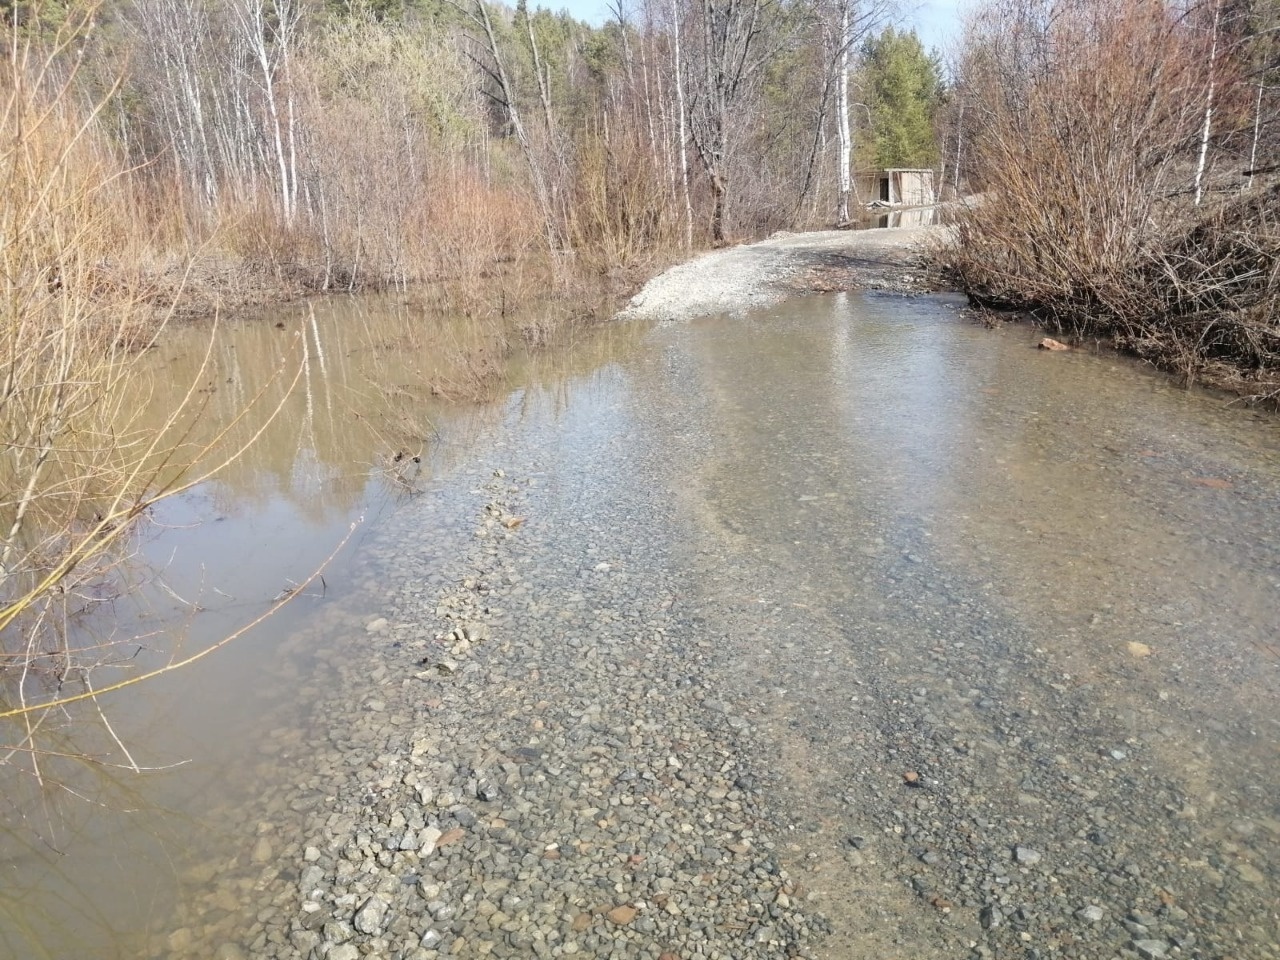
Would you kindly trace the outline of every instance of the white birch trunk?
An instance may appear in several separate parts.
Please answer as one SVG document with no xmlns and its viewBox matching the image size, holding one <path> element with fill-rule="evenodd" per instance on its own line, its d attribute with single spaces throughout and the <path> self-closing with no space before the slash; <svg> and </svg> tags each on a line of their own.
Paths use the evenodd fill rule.
<svg viewBox="0 0 1280 960">
<path fill-rule="evenodd" d="M 680 17 L 679 0 L 672 0 L 676 106 L 678 118 L 679 167 L 681 188 L 685 214 L 685 250 L 690 250 L 692 246 L 693 216 L 689 184 L 689 169 L 687 151 L 687 140 L 686 113 L 682 73 Z"/>
<path fill-rule="evenodd" d="M 1211 130 L 1216 78 L 1215 73 L 1216 56 L 1218 41 L 1218 32 L 1221 9 L 1221 0 L 1217 0 L 1215 4 L 1209 65 L 1209 84 L 1207 94 L 1205 115 L 1201 138 L 1199 154 L 1194 181 L 1195 205 L 1200 205 L 1203 192 L 1203 179 Z"/>
<path fill-rule="evenodd" d="M 850 221 L 849 201 L 851 190 L 852 141 L 849 118 L 850 28 L 850 0 L 844 0 L 841 10 L 840 61 L 837 101 L 839 148 L 838 153 L 838 188 L 839 192 L 837 222 L 842 225 Z"/>
<path fill-rule="evenodd" d="M 236 15 L 257 67 L 261 74 L 259 83 L 265 103 L 274 164 L 278 178 L 277 188 L 285 221 L 291 224 L 294 214 L 293 204 L 294 194 L 291 184 L 289 157 L 286 147 L 287 136 L 278 98 L 275 56 L 268 35 L 266 0 L 245 0 L 235 5 Z M 283 25 L 284 11 L 281 11 L 282 29 L 288 29 Z"/>
<path fill-rule="evenodd" d="M 287 46 L 284 54 L 285 84 L 288 149 L 289 153 L 288 166 L 288 209 L 290 217 L 295 215 L 298 208 L 298 167 L 297 124 L 295 100 Z"/>
<path fill-rule="evenodd" d="M 1255 115 L 1249 165 L 1249 171 L 1246 189 L 1251 189 L 1253 185 L 1254 171 L 1256 167 L 1256 161 L 1260 130 L 1260 114 L 1264 83 L 1260 77 L 1258 87 L 1255 104 Z"/>
<path fill-rule="evenodd" d="M 553 201 L 543 170 L 517 108 L 514 88 L 507 72 L 485 0 L 475 0 L 476 13 L 471 14 L 472 19 L 483 28 L 490 56 L 493 62 L 493 77 L 498 82 L 503 98 L 503 104 L 513 133 L 530 169 L 530 175 L 544 221 L 544 228 L 549 250 L 553 255 L 559 250 L 558 233 L 554 216 Z"/>
</svg>

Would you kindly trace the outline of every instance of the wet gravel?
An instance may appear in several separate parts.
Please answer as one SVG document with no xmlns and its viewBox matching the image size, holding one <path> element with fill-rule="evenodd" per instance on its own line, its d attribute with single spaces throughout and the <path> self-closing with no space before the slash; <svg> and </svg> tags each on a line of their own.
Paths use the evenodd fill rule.
<svg viewBox="0 0 1280 960">
<path fill-rule="evenodd" d="M 807 893 L 779 862 L 759 787 L 746 760 L 755 753 L 741 722 L 711 697 L 706 666 L 710 641 L 683 615 L 661 543 L 642 532 L 658 523 L 662 497 L 627 503 L 626 526 L 577 529 L 573 515 L 527 517 L 536 478 L 497 470 L 479 487 L 473 543 L 440 574 L 441 591 L 410 565 L 388 588 L 380 615 L 363 622 L 355 662 L 332 664 L 343 690 L 367 686 L 359 713 L 309 733 L 297 782 L 264 793 L 262 821 L 247 857 L 216 870 L 204 864 L 187 879 L 215 885 L 165 943 L 170 956 L 336 957 L 535 956 L 645 957 L 800 956 L 828 927 L 804 906 Z M 248 912 L 224 909 L 251 890 L 256 903 Z M 545 542 L 537 529 L 553 522 L 559 533 Z M 335 722 L 326 710 L 315 722 Z"/>
<path fill-rule="evenodd" d="M 243 835 L 237 855 L 187 869 L 183 913 L 159 932 L 156 956 L 240 958 L 629 957 L 663 960 L 769 957 L 1280 958 L 1276 671 L 1231 661 L 1161 674 L 1140 650 L 1105 656 L 1061 650 L 997 557 L 979 570 L 941 548 L 919 513 L 883 491 L 854 500 L 821 493 L 840 465 L 803 453 L 815 439 L 784 402 L 774 412 L 790 433 L 730 401 L 682 332 L 665 332 L 626 378 L 606 382 L 601 401 L 558 416 L 510 417 L 469 469 L 408 506 L 366 546 L 371 573 L 362 593 L 295 640 L 298 690 L 311 712 L 263 732 L 262 789 L 232 816 Z M 768 451 L 730 482 L 718 463 L 741 439 L 744 422 L 771 436 Z M 635 395 L 669 397 L 636 420 Z M 750 499 L 727 491 L 729 482 L 759 485 Z M 1273 504 L 1276 480 L 1269 477 L 1257 503 Z M 1124 622 L 1116 635 L 1151 640 Z"/>
</svg>

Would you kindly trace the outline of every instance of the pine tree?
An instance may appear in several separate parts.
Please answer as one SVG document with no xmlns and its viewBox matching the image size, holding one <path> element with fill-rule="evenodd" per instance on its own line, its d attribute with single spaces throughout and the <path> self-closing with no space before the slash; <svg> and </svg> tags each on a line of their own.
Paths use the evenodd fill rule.
<svg viewBox="0 0 1280 960">
<path fill-rule="evenodd" d="M 864 44 L 858 82 L 871 119 L 870 135 L 862 138 L 862 165 L 880 168 L 904 167 L 927 168 L 937 164 L 939 151 L 935 129 L 935 116 L 942 100 L 943 88 L 940 65 L 936 56 L 928 54 L 914 31 L 902 32 L 888 28 Z"/>
</svg>

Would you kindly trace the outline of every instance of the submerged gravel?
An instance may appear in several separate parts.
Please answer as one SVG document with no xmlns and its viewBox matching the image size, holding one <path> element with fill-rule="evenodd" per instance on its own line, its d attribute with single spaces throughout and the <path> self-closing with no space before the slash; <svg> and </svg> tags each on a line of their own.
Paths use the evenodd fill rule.
<svg viewBox="0 0 1280 960">
<path fill-rule="evenodd" d="M 939 549 L 929 524 L 886 483 L 855 498 L 822 493 L 847 463 L 826 462 L 811 442 L 803 390 L 772 412 L 738 408 L 750 395 L 724 390 L 682 333 L 667 331 L 625 382 L 575 420 L 514 417 L 447 493 L 414 501 L 367 546 L 372 574 L 361 595 L 294 642 L 301 658 L 295 680 L 311 714 L 263 733 L 264 789 L 236 816 L 244 834 L 239 855 L 189 869 L 185 914 L 163 930 L 156 956 L 239 958 L 633 957 L 660 960 L 770 957 L 1279 958 L 1280 812 L 1276 805 L 1276 674 L 1223 659 L 1158 675 L 1145 658 L 1059 651 L 1032 614 L 1008 600 L 1022 574 L 992 556 L 981 568 Z M 729 423 L 766 433 L 770 452 L 739 480 L 760 485 L 754 501 L 726 491 L 713 454 L 742 438 Z M 1196 612 L 1151 609 L 1149 620 L 1171 623 L 1165 649 Z M 630 392 L 668 398 L 638 423 Z M 1259 509 L 1274 510 L 1275 476 L 1260 480 Z M 779 380 L 807 385 L 812 363 Z"/>
<path fill-rule="evenodd" d="M 244 876 L 244 862 L 199 868 L 188 880 L 216 883 L 185 925 L 167 937 L 170 956 L 337 957 L 751 957 L 803 956 L 827 925 L 805 905 L 807 893 L 781 864 L 748 758 L 754 753 L 741 721 L 711 697 L 706 665 L 711 641 L 683 615 L 661 541 L 642 534 L 657 518 L 661 498 L 627 504 L 626 528 L 579 528 L 572 513 L 526 521 L 531 477 L 497 470 L 480 487 L 472 545 L 443 572 L 444 590 L 436 591 L 411 564 L 387 588 L 385 606 L 363 624 L 350 663 L 331 662 L 342 690 L 368 685 L 359 713 L 317 716 L 333 728 L 312 730 L 299 774 L 307 779 L 269 790 L 249 861 L 261 867 Z M 579 537 L 539 539 L 538 526 L 564 525 Z M 225 909 L 251 891 L 255 905 L 246 912 Z"/>
</svg>

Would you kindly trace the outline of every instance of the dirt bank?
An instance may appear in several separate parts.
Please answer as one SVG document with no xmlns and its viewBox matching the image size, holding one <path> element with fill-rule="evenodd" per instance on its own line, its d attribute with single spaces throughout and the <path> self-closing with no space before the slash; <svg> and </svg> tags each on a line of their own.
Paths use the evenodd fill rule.
<svg viewBox="0 0 1280 960">
<path fill-rule="evenodd" d="M 795 234 L 780 233 L 760 242 L 707 253 L 671 269 L 649 281 L 618 315 L 619 319 L 686 320 L 705 315 L 772 304 L 798 292 L 876 289 L 907 293 L 924 292 L 932 288 L 923 266 L 925 248 L 947 228 L 931 226 L 861 231 L 826 231 Z"/>
</svg>

